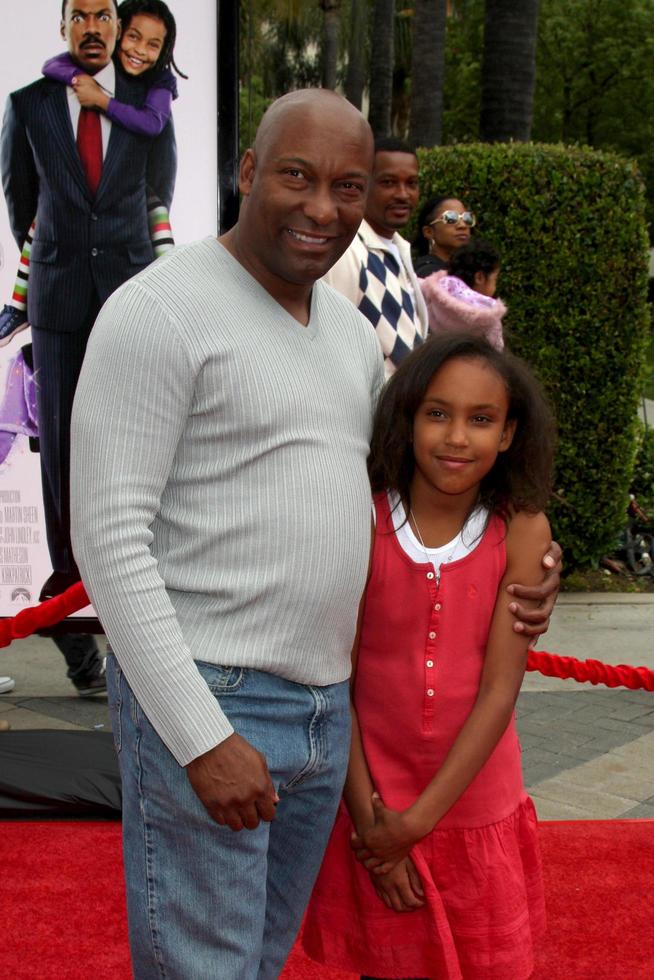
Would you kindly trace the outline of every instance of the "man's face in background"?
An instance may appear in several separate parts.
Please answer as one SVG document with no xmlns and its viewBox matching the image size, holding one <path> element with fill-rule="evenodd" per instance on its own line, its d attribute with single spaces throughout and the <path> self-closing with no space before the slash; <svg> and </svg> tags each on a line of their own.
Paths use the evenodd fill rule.
<svg viewBox="0 0 654 980">
<path fill-rule="evenodd" d="M 75 62 L 89 74 L 95 74 L 109 63 L 120 35 L 120 26 L 115 5 L 112 0 L 68 0 L 64 10 L 64 17 L 61 23 L 61 34 L 67 44 L 69 53 Z"/>
</svg>

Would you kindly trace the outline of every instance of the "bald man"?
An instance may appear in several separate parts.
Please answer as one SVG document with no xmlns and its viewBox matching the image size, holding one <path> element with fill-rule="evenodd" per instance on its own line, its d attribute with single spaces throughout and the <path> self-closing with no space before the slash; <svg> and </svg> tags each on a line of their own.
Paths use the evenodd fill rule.
<svg viewBox="0 0 654 980">
<path fill-rule="evenodd" d="M 382 356 L 372 327 L 348 301 L 318 280 L 348 247 L 363 216 L 373 156 L 372 133 L 358 110 L 332 92 L 315 90 L 286 95 L 270 108 L 240 167 L 241 216 L 232 232 L 178 249 L 113 294 L 94 326 L 77 390 L 72 423 L 72 526 L 75 556 L 113 650 L 107 673 L 113 728 L 122 771 L 125 862 L 133 975 L 141 980 L 276 978 L 294 941 L 334 817 L 346 768 L 349 739 L 348 679 L 357 608 L 366 577 L 370 539 L 370 494 L 366 471 L 372 405 L 383 378 Z"/>
<path fill-rule="evenodd" d="M 286 95 L 271 106 L 240 166 L 241 216 L 228 234 L 178 249 L 118 290 L 106 303 L 92 332 L 76 394 L 72 428 L 72 528 L 75 557 L 113 649 L 107 670 L 112 726 L 122 772 L 125 867 L 132 964 L 136 980 L 271 980 L 278 977 L 297 931 L 331 829 L 346 770 L 350 724 L 348 681 L 358 602 L 366 579 L 370 541 L 370 491 L 366 471 L 372 408 L 383 377 L 382 355 L 373 328 L 350 302 L 320 280 L 349 245 L 363 218 L 374 147 L 368 125 L 349 103 L 325 89 Z M 553 601 L 540 613 L 520 614 L 541 633 Z M 538 598 L 555 590 L 551 585 L 523 593 Z"/>
</svg>

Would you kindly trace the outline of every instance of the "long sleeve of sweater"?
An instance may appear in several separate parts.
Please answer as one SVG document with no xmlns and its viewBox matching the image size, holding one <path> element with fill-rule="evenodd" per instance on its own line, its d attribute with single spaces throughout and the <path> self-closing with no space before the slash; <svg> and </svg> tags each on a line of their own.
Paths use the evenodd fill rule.
<svg viewBox="0 0 654 980">
<path fill-rule="evenodd" d="M 64 52 L 47 60 L 42 67 L 42 73 L 45 77 L 69 86 L 72 85 L 74 77 L 84 73 L 82 68 L 74 62 L 68 53 Z"/>
<path fill-rule="evenodd" d="M 153 538 L 151 528 L 192 401 L 195 377 L 182 342 L 169 323 L 165 309 L 135 282 L 129 284 L 108 300 L 96 322 L 77 389 L 71 429 L 71 515 L 74 550 L 85 585 L 137 699 L 147 716 L 156 720 L 158 732 L 182 766 L 228 737 L 233 730 L 198 670 L 183 635 L 151 547 Z M 141 420 L 140 431 L 134 427 L 134 419 Z"/>
</svg>

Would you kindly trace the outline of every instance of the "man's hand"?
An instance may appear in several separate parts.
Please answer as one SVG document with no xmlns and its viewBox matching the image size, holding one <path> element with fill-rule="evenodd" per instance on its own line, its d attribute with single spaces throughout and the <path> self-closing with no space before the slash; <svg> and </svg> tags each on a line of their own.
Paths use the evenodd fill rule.
<svg viewBox="0 0 654 980">
<path fill-rule="evenodd" d="M 553 541 L 542 562 L 546 571 L 543 581 L 539 586 L 527 587 L 516 584 L 507 585 L 507 592 L 520 599 L 531 600 L 539 603 L 538 607 L 528 610 L 516 602 L 510 604 L 509 609 L 516 618 L 513 628 L 515 631 L 534 638 L 546 632 L 559 590 L 562 567 L 562 551 L 558 543 Z"/>
<path fill-rule="evenodd" d="M 246 740 L 235 733 L 217 746 L 195 759 L 186 766 L 188 777 L 196 794 L 214 820 L 221 825 L 227 825 L 234 831 L 257 828 L 261 820 L 270 821 L 275 817 L 275 807 L 279 799 L 271 779 L 265 758 Z"/>
<path fill-rule="evenodd" d="M 108 106 L 109 100 L 109 96 L 93 78 L 86 74 L 79 74 L 74 77 L 72 82 L 73 88 L 82 108 L 90 109 L 97 108 L 104 111 Z"/>
</svg>

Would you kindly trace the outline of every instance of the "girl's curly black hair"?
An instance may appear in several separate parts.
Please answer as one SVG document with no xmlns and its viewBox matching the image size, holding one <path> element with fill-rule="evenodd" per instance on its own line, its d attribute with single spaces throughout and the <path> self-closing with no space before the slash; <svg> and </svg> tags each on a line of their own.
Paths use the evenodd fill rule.
<svg viewBox="0 0 654 980">
<path fill-rule="evenodd" d="M 479 502 L 491 512 L 506 516 L 510 509 L 535 512 L 544 509 L 550 497 L 555 439 L 554 421 L 548 403 L 538 382 L 524 361 L 506 351 L 497 351 L 482 337 L 456 331 L 432 336 L 404 360 L 382 391 L 375 416 L 368 467 L 373 493 L 391 489 L 399 494 L 407 510 L 411 506 L 410 489 L 415 467 L 412 437 L 415 416 L 431 380 L 445 363 L 454 358 L 482 361 L 498 374 L 505 384 L 509 402 L 508 419 L 517 422 L 511 447 L 498 455 L 493 467 L 481 482 Z"/>
<path fill-rule="evenodd" d="M 459 247 L 453 252 L 448 265 L 448 273 L 464 281 L 472 290 L 475 286 L 475 274 L 480 271 L 487 276 L 500 267 L 500 255 L 497 249 L 489 242 L 480 238 L 473 238 L 466 244 Z"/>
<path fill-rule="evenodd" d="M 140 14 L 153 17 L 161 20 L 165 27 L 166 33 L 163 45 L 157 61 L 150 71 L 159 72 L 169 68 L 174 70 L 179 76 L 186 79 L 188 77 L 177 66 L 174 60 L 174 50 L 176 39 L 176 25 L 175 18 L 166 4 L 161 0 L 125 0 L 117 6 L 118 16 L 121 21 L 123 33 L 128 29 L 131 19 L 135 16 Z"/>
</svg>

